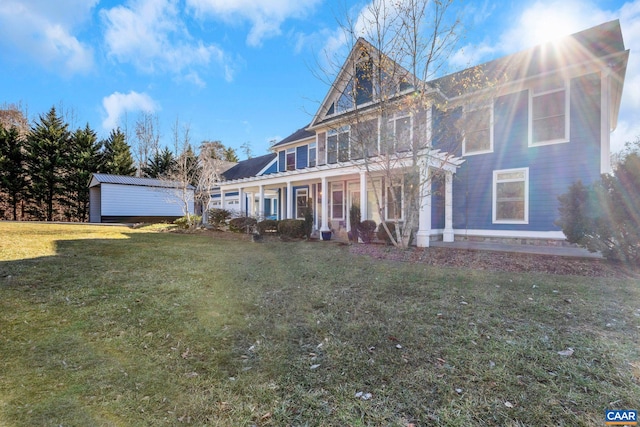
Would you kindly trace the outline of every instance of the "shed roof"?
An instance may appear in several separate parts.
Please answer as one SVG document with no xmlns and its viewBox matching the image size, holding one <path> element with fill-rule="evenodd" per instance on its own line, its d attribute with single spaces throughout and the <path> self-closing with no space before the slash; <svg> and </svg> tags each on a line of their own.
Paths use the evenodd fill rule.
<svg viewBox="0 0 640 427">
<path fill-rule="evenodd" d="M 172 188 L 176 188 L 181 186 L 180 182 L 161 179 L 136 177 L 98 173 L 93 173 L 89 186 L 90 188 L 104 183 L 113 184 L 151 187 Z M 195 189 L 191 184 L 186 188 Z"/>
</svg>

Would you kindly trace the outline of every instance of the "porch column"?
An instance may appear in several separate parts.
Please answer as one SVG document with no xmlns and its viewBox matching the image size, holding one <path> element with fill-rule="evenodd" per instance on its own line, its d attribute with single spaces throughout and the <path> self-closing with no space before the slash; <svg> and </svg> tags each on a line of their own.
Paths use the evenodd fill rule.
<svg viewBox="0 0 640 427">
<path fill-rule="evenodd" d="M 367 195 L 367 179 L 365 171 L 360 171 L 360 204 L 361 220 L 363 221 L 368 219 L 368 215 L 367 208 L 368 204 Z"/>
<path fill-rule="evenodd" d="M 291 181 L 288 181 L 287 184 L 287 198 L 286 196 L 287 202 L 287 219 L 289 219 L 293 218 L 293 205 L 292 201 L 294 200 L 293 198 Z"/>
<path fill-rule="evenodd" d="M 452 193 L 452 172 L 446 170 L 445 177 L 445 227 L 443 233 L 443 242 L 454 242 L 454 232 L 452 226 L 452 215 L 453 211 L 452 206 L 453 206 Z"/>
<path fill-rule="evenodd" d="M 328 203 L 329 191 L 327 182 L 327 178 L 323 176 L 321 179 L 322 202 L 321 203 L 322 219 L 322 223 L 320 231 L 330 231 L 330 228 L 328 226 Z"/>
<path fill-rule="evenodd" d="M 240 216 L 246 216 L 245 203 L 245 194 L 243 188 L 240 187 L 238 190 L 239 204 Z"/>
<path fill-rule="evenodd" d="M 416 245 L 419 247 L 430 247 L 430 237 L 432 224 L 431 219 L 431 180 L 428 178 L 429 174 L 428 167 L 427 170 L 424 174 L 425 175 L 422 179 L 419 200 L 420 198 L 419 213 L 419 228 L 416 234 Z"/>
<path fill-rule="evenodd" d="M 259 194 L 258 211 L 258 215 L 259 220 L 264 219 L 265 208 L 264 203 L 264 187 L 263 185 L 259 185 Z"/>
</svg>

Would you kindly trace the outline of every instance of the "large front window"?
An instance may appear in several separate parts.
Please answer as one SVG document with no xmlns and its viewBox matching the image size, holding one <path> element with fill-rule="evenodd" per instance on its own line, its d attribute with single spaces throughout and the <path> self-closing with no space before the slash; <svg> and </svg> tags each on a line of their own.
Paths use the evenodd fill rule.
<svg viewBox="0 0 640 427">
<path fill-rule="evenodd" d="M 493 223 L 499 223 L 524 224 L 528 223 L 528 167 L 521 169 L 514 169 L 494 171 L 493 178 Z"/>
<path fill-rule="evenodd" d="M 530 113 L 531 117 L 530 124 L 530 145 L 541 145 L 568 141 L 568 92 L 564 80 L 550 78 L 536 85 L 530 90 Z"/>
</svg>

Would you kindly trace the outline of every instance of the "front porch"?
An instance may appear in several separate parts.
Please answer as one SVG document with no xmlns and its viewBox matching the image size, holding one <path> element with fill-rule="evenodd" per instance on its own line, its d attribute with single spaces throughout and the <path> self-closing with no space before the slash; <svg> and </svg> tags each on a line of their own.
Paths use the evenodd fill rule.
<svg viewBox="0 0 640 427">
<path fill-rule="evenodd" d="M 420 190 L 411 196 L 417 198 L 417 202 L 407 203 L 408 192 L 403 180 L 392 182 L 381 168 L 363 164 L 363 161 L 331 164 L 222 182 L 220 186 L 220 198 L 223 207 L 230 194 L 237 195 L 239 211 L 246 215 L 255 217 L 260 220 L 270 216 L 279 219 L 304 219 L 303 209 L 308 206 L 312 208 L 315 230 L 320 233 L 331 231 L 334 237 L 346 239 L 351 227 L 349 215 L 350 208 L 355 205 L 359 206 L 361 221 L 372 220 L 378 225 L 383 221 L 393 221 L 403 225 L 410 205 L 418 208 L 418 220 L 412 230 L 415 244 L 420 247 L 428 247 L 433 239 L 454 242 L 453 221 L 453 193 L 452 179 L 460 160 L 445 158 L 436 151 L 424 154 L 424 165 L 421 169 Z M 431 177 L 433 172 L 439 172 L 443 179 L 437 191 Z M 393 173 L 402 176 L 404 166 L 400 163 Z"/>
</svg>

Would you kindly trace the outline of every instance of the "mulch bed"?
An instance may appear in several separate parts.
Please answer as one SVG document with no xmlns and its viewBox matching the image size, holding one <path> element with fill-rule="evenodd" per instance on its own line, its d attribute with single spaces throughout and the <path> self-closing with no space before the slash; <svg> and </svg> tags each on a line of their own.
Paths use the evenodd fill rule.
<svg viewBox="0 0 640 427">
<path fill-rule="evenodd" d="M 520 253 L 433 247 L 423 248 L 398 249 L 393 247 L 378 245 L 367 245 L 359 244 L 350 246 L 351 253 L 369 256 L 374 258 L 392 261 L 418 263 L 433 266 L 464 268 L 476 270 L 483 270 L 513 272 L 535 272 L 562 275 L 572 275 L 592 277 L 635 278 L 640 277 L 640 271 L 636 267 L 635 271 L 627 266 L 601 259 L 568 257 Z"/>
<path fill-rule="evenodd" d="M 432 266 L 449 267 L 478 270 L 513 272 L 534 272 L 559 275 L 570 275 L 590 277 L 629 278 L 640 278 L 640 266 L 633 267 L 596 258 L 584 258 L 535 254 L 437 247 L 400 249 L 379 244 L 353 244 L 334 241 L 326 244 L 338 244 L 348 246 L 351 253 L 388 261 L 418 263 Z M 204 230 L 199 232 L 217 239 L 250 241 L 252 235 L 220 231 Z M 264 241 L 282 241 L 278 236 L 265 236 Z"/>
</svg>

